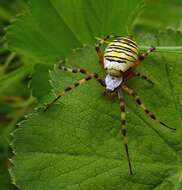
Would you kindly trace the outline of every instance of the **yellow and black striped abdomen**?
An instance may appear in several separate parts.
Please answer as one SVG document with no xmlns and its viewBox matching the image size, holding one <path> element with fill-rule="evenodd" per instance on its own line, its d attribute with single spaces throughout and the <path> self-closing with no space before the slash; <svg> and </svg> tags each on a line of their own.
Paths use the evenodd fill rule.
<svg viewBox="0 0 182 190">
<path fill-rule="evenodd" d="M 118 37 L 110 43 L 109 44 L 105 50 L 104 55 L 104 67 L 107 69 L 113 69 L 115 70 L 124 72 L 130 68 L 138 58 L 138 45 L 132 40 L 128 38 L 122 37 Z"/>
</svg>

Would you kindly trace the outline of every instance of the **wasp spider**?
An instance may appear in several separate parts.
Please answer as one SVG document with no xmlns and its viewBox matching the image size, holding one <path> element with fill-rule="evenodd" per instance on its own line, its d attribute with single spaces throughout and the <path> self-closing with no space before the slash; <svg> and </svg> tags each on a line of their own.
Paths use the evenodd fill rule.
<svg viewBox="0 0 182 190">
<path fill-rule="evenodd" d="M 126 124 L 125 104 L 124 102 L 123 91 L 130 95 L 139 106 L 151 119 L 155 120 L 165 127 L 170 129 L 175 130 L 175 129 L 168 126 L 157 118 L 155 114 L 150 111 L 145 107 L 140 98 L 135 91 L 127 86 L 127 81 L 133 77 L 136 76 L 147 81 L 152 84 L 154 84 L 148 77 L 136 71 L 136 67 L 152 52 L 156 49 L 152 47 L 145 53 L 140 54 L 139 52 L 137 43 L 128 37 L 123 37 L 110 35 L 103 38 L 97 43 L 95 48 L 98 55 L 99 61 L 105 71 L 107 75 L 103 81 L 98 74 L 94 72 L 90 72 L 83 68 L 68 68 L 62 64 L 59 65 L 59 69 L 69 72 L 76 73 L 80 73 L 85 74 L 85 78 L 82 79 L 69 86 L 62 92 L 51 102 L 46 106 L 45 111 L 62 96 L 67 92 L 72 90 L 78 86 L 92 79 L 94 79 L 100 83 L 107 91 L 113 92 L 117 92 L 120 103 L 120 107 L 121 115 L 120 114 L 121 125 L 120 129 L 123 136 L 123 140 L 129 169 L 130 174 L 133 173 L 129 154 L 128 147 Z M 112 41 L 108 43 L 107 47 L 105 49 L 104 53 L 102 53 L 101 48 L 102 45 L 107 42 L 108 39 L 112 39 Z"/>
</svg>

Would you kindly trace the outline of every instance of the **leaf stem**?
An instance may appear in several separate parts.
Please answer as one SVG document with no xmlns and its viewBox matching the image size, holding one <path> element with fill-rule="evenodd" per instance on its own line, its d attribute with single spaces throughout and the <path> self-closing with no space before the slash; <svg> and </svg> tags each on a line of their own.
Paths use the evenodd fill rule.
<svg viewBox="0 0 182 190">
<path fill-rule="evenodd" d="M 182 46 L 156 46 L 155 49 L 156 47 L 156 51 L 154 52 L 158 52 L 161 53 L 159 52 L 164 53 L 182 53 Z M 151 47 L 149 46 L 139 46 L 139 48 L 141 51 L 145 51 L 149 49 Z"/>
<path fill-rule="evenodd" d="M 1 69 L 2 69 L 1 73 L 2 71 L 2 74 L 4 74 L 6 69 L 7 69 L 9 65 L 15 57 L 16 55 L 13 51 L 6 59 L 4 64 Z"/>
<path fill-rule="evenodd" d="M 25 100 L 26 101 L 16 102 L 17 103 L 12 106 L 15 108 L 26 108 L 34 103 L 35 103 L 36 99 L 35 97 L 31 96 L 30 95 L 29 99 Z"/>
</svg>

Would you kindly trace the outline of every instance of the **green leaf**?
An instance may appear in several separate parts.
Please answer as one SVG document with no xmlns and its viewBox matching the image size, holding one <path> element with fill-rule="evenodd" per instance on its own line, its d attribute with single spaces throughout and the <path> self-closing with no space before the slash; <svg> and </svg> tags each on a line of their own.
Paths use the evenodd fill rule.
<svg viewBox="0 0 182 190">
<path fill-rule="evenodd" d="M 13 0 L 15 1 L 7 0 L 1 0 L 0 9 L 0 22 L 8 22 L 12 19 L 14 15 L 18 13 L 23 7 L 24 9 L 24 4 L 20 1 L 22 0 Z"/>
<path fill-rule="evenodd" d="M 8 160 L 7 156 L 5 156 L 1 154 L 0 155 L 0 164 L 1 162 L 0 167 L 0 186 L 1 190 L 9 190 L 13 189 L 13 185 L 10 183 L 10 178 L 7 168 Z"/>
<path fill-rule="evenodd" d="M 7 32 L 8 45 L 12 50 L 31 58 L 36 62 L 46 64 L 47 69 L 43 66 L 45 68 L 40 69 L 41 66 L 37 67 L 35 72 L 33 81 L 31 87 L 33 90 L 33 94 L 38 100 L 40 102 L 47 100 L 50 95 L 50 87 L 44 79 L 48 79 L 48 70 L 61 59 L 67 56 L 73 48 L 80 47 L 84 44 L 94 44 L 96 40 L 95 37 L 99 37 L 110 34 L 126 34 L 131 31 L 133 22 L 138 13 L 142 11 L 143 0 L 125 0 L 121 1 L 115 0 L 111 1 L 107 0 L 100 0 L 96 1 L 88 0 L 76 0 L 78 1 L 70 0 L 63 1 L 53 0 L 30 0 L 30 11 L 24 15 L 17 18 L 15 22 L 10 26 Z M 40 87 L 37 83 L 45 84 Z M 45 93 L 46 97 L 44 97 Z"/>
<path fill-rule="evenodd" d="M 62 189 L 67 190 L 92 190 L 96 189 L 115 190 L 127 189 L 144 190 L 152 189 L 159 190 L 173 189 L 180 190 L 182 186 L 181 178 L 182 168 L 181 169 L 182 157 L 181 147 L 182 141 L 182 113 L 181 76 L 182 72 L 181 59 L 181 54 L 161 54 L 155 53 L 140 65 L 140 69 L 143 73 L 148 75 L 156 84 L 152 87 L 146 82 L 136 78 L 129 82 L 129 85 L 134 88 L 138 92 L 148 108 L 156 113 L 159 118 L 171 127 L 175 127 L 177 131 L 173 132 L 150 120 L 134 103 L 127 95 L 125 97 L 127 109 L 127 124 L 129 139 L 129 150 L 131 157 L 134 173 L 134 175 L 129 175 L 127 162 L 121 137 L 119 132 L 120 128 L 120 120 L 119 101 L 115 98 L 104 96 L 103 89 L 96 81 L 90 81 L 86 84 L 79 87 L 61 98 L 60 103 L 55 105 L 46 112 L 41 109 L 36 110 L 24 121 L 20 125 L 14 134 L 13 148 L 16 156 L 12 160 L 14 166 L 11 171 L 11 175 L 14 183 L 20 188 L 28 190 L 38 190 L 42 189 L 47 190 L 53 189 L 58 190 Z M 96 54 L 93 47 L 86 47 L 77 51 L 70 57 L 67 66 L 82 67 L 89 69 L 88 70 L 97 72 L 103 76 L 103 72 L 99 66 Z M 52 82 L 56 93 L 74 81 L 83 77 L 81 74 L 67 73 L 56 68 L 51 74 Z M 182 34 L 171 31 L 159 34 L 156 38 L 148 38 L 148 45 L 152 44 L 162 46 L 176 46 L 182 43 Z"/>
<path fill-rule="evenodd" d="M 135 16 L 141 11 L 141 7 L 143 4 L 143 0 L 124 0 L 120 1 L 116 0 L 99 0 L 95 1 L 91 0 L 76 0 L 78 1 L 70 0 L 63 1 L 55 0 L 30 0 L 30 12 L 26 13 L 24 16 L 18 17 L 14 24 L 10 26 L 9 30 L 7 32 L 8 43 L 10 48 L 15 51 L 28 57 L 30 57 L 37 61 L 44 63 L 54 63 L 68 54 L 70 50 L 76 47 L 81 47 L 82 44 L 94 44 L 96 36 L 100 37 L 101 36 L 111 34 L 127 34 L 127 29 L 131 32 L 130 27 L 131 29 Z"/>
<path fill-rule="evenodd" d="M 39 64 L 35 67 L 35 71 L 32 76 L 31 87 L 32 91 L 32 95 L 35 97 L 39 100 L 39 103 L 42 103 L 46 101 L 50 101 L 52 97 L 51 87 L 49 79 L 50 79 L 49 72 L 50 67 L 46 65 Z"/>
<path fill-rule="evenodd" d="M 36 72 L 35 78 L 31 86 L 33 90 L 33 95 L 37 97 L 40 102 L 48 97 L 51 92 L 47 90 L 50 89 L 50 85 L 42 85 L 40 91 L 40 87 L 35 83 L 48 83 L 43 79 L 48 78 L 47 72 L 50 66 L 57 62 L 61 58 L 65 57 L 69 53 L 72 48 L 80 46 L 85 43 L 90 44 L 94 43 L 97 36 L 107 35 L 111 33 L 120 34 L 120 35 L 130 33 L 134 22 L 140 12 L 141 14 L 143 1 L 142 0 L 138 1 L 119 1 L 115 0 L 111 2 L 108 0 L 100 0 L 95 3 L 95 1 L 87 1 L 79 0 L 75 2 L 71 0 L 67 1 L 43 0 L 38 1 L 34 0 L 30 0 L 30 11 L 23 16 L 18 17 L 15 23 L 11 25 L 7 33 L 8 42 L 11 49 L 19 53 L 32 58 L 37 62 L 48 64 L 47 71 L 43 72 L 39 68 Z M 147 2 L 147 11 L 150 10 L 151 3 Z M 42 94 L 46 91 L 46 97 Z M 148 18 L 145 15 L 141 18 Z"/>
<path fill-rule="evenodd" d="M 8 170 L 9 164 L 8 157 L 13 156 L 9 154 L 9 140 L 10 142 L 9 135 L 8 131 L 12 131 L 12 123 L 8 124 L 6 122 L 2 122 L 1 120 L 0 129 L 0 189 L 3 190 L 9 190 L 13 189 L 13 185 L 11 183 L 10 174 L 9 176 Z"/>
<path fill-rule="evenodd" d="M 182 10 L 182 2 L 181 0 L 177 0 L 171 1 L 165 0 L 155 1 L 151 0 L 147 0 L 146 6 L 140 16 L 137 20 L 135 30 L 140 31 L 143 27 L 145 30 L 146 31 L 150 31 L 154 33 L 156 32 L 156 34 L 159 30 L 163 30 L 167 28 L 176 29 L 182 29 L 181 21 L 182 13 L 181 8 Z"/>
<path fill-rule="evenodd" d="M 22 89 L 22 84 L 20 82 L 31 72 L 33 68 L 33 64 L 31 65 L 25 65 L 7 74 L 0 77 L 0 95 L 16 95 L 20 95 L 21 92 L 16 89 Z"/>
</svg>

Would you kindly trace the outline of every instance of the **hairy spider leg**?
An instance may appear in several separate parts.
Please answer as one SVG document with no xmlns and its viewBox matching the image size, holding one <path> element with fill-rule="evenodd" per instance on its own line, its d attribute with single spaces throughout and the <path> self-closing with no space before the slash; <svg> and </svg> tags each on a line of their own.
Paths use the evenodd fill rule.
<svg viewBox="0 0 182 190">
<path fill-rule="evenodd" d="M 121 116 L 120 114 L 121 124 L 121 132 L 123 136 L 123 140 L 125 148 L 125 150 L 127 158 L 129 169 L 129 171 L 131 175 L 133 174 L 132 169 L 130 158 L 128 148 L 128 140 L 127 136 L 126 121 L 125 105 L 125 104 L 123 95 L 121 87 L 118 90 L 118 96 L 120 103 L 120 108 Z"/>
<path fill-rule="evenodd" d="M 65 71 L 73 73 L 80 73 L 85 74 L 89 74 L 92 73 L 83 68 L 71 68 L 64 66 L 66 65 L 60 64 L 59 64 L 58 68 Z"/>
<path fill-rule="evenodd" d="M 124 75 L 125 81 L 130 79 L 134 77 L 135 76 L 137 76 L 147 81 L 153 85 L 154 85 L 154 82 L 151 80 L 146 76 L 136 71 L 135 71 L 138 66 L 139 66 L 143 59 L 144 60 L 147 56 L 148 58 L 148 56 L 150 53 L 155 51 L 155 47 L 151 47 L 145 52 L 147 53 L 139 54 L 139 57 L 138 58 L 130 69 L 124 73 Z"/>
<path fill-rule="evenodd" d="M 154 52 L 156 49 L 155 47 L 151 46 L 146 52 L 139 55 L 139 59 L 142 60 L 146 59 L 150 53 Z"/>
<path fill-rule="evenodd" d="M 100 50 L 100 48 L 108 39 L 122 37 L 118 35 L 114 35 L 110 34 L 112 35 L 108 35 L 101 38 L 98 42 L 97 44 L 96 42 L 95 48 L 98 53 Z M 127 38 L 129 38 L 133 39 L 132 38 L 131 36 L 129 37 Z"/>
<path fill-rule="evenodd" d="M 106 41 L 107 40 L 111 38 L 115 38 L 119 36 L 112 35 L 108 35 L 106 36 L 101 38 L 98 42 L 97 44 L 96 42 L 95 49 L 96 51 L 99 59 L 99 63 L 100 63 L 102 67 L 104 67 L 103 62 L 103 55 L 101 51 L 101 47 Z"/>
<path fill-rule="evenodd" d="M 139 66 L 142 61 L 147 58 L 149 54 L 155 51 L 157 49 L 155 47 L 151 46 L 145 53 L 139 54 L 139 57 L 135 62 L 132 68 L 134 69 L 138 66 Z"/>
<path fill-rule="evenodd" d="M 138 77 L 142 79 L 143 80 L 145 80 L 151 84 L 154 85 L 154 82 L 145 75 L 137 71 L 134 70 L 136 69 L 132 69 L 127 71 L 123 74 L 124 77 L 124 79 L 125 81 L 129 80 L 134 77 Z"/>
<path fill-rule="evenodd" d="M 82 79 L 77 81 L 73 84 L 68 86 L 69 87 L 66 87 L 64 91 L 58 94 L 58 96 L 52 101 L 48 104 L 47 103 L 45 110 L 43 111 L 46 111 L 61 97 L 67 92 L 68 92 L 74 89 L 78 86 L 85 83 L 90 80 L 95 78 L 96 80 L 97 81 L 103 86 L 105 87 L 105 83 L 103 81 L 99 76 L 97 73 L 91 73 L 87 74 L 85 78 Z M 68 68 L 70 69 L 66 68 L 69 69 L 65 71 L 67 71 L 71 72 L 72 69 Z M 78 71 L 80 70 L 79 68 Z M 65 68 L 63 69 L 65 70 Z M 76 71 L 75 69 L 74 71 Z"/>
<path fill-rule="evenodd" d="M 90 75 L 94 77 L 92 78 L 95 78 L 101 85 L 105 87 L 105 81 L 102 79 L 101 78 L 97 73 L 87 71 L 86 69 L 82 68 L 70 68 L 65 66 L 61 64 L 59 64 L 58 68 L 65 71 L 73 73 L 80 73 L 90 76 Z"/>
<path fill-rule="evenodd" d="M 134 71 L 133 74 L 133 76 L 136 76 L 144 80 L 145 80 L 151 84 L 154 85 L 154 82 L 145 75 L 140 73 L 141 72 Z"/>
<path fill-rule="evenodd" d="M 140 98 L 134 90 L 125 85 L 122 85 L 122 89 L 130 95 L 135 101 L 139 106 L 151 119 L 155 120 L 161 124 L 163 126 L 167 128 L 172 130 L 176 130 L 177 129 L 168 126 L 164 123 L 159 120 L 155 115 L 155 114 L 148 110 L 142 102 Z"/>
</svg>

